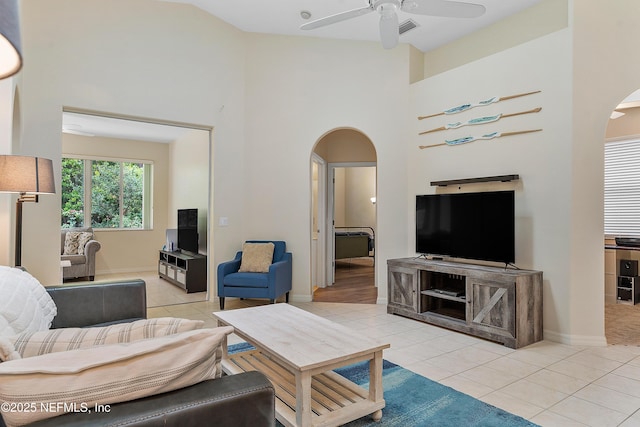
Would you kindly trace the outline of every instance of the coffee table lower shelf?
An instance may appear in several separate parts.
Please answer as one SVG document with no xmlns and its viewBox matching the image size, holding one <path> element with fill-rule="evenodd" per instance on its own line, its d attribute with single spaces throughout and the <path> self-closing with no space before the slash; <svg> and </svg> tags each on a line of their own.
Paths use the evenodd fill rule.
<svg viewBox="0 0 640 427">
<path fill-rule="evenodd" d="M 327 371 L 312 376 L 311 383 L 311 404 L 312 426 L 319 427 L 337 426 L 372 413 L 375 420 L 380 418 L 386 401 L 382 400 L 376 402 L 369 400 L 369 390 L 363 388 L 332 371 Z M 259 350 L 252 350 L 229 355 L 222 362 L 223 370 L 228 374 L 235 374 L 243 372 L 256 370 L 265 374 L 273 384 L 276 396 L 276 418 L 286 427 L 292 427 L 297 426 L 296 411 L 296 379 L 294 374 L 290 372 L 270 357 Z"/>
</svg>

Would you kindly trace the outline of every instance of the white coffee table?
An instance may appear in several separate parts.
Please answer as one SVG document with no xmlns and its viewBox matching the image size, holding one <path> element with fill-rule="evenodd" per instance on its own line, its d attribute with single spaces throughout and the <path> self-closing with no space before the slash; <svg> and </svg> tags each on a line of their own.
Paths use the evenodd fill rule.
<svg viewBox="0 0 640 427">
<path fill-rule="evenodd" d="M 229 355 L 225 343 L 222 364 L 225 373 L 232 374 L 254 370 L 264 373 L 272 382 L 276 391 L 276 418 L 285 426 L 337 426 L 370 414 L 377 420 L 381 418 L 384 405 L 382 382 L 382 352 L 391 345 L 366 337 L 364 333 L 355 331 L 285 303 L 218 312 L 213 313 L 220 324 L 234 326 L 235 333 L 253 345 L 256 349 Z M 369 360 L 369 390 L 365 389 L 331 371 L 335 368 Z"/>
</svg>

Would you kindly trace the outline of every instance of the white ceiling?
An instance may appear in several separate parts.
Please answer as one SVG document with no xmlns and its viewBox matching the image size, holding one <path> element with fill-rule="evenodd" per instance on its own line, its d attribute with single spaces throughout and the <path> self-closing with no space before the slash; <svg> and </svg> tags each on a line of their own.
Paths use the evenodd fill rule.
<svg viewBox="0 0 640 427">
<path fill-rule="evenodd" d="M 298 28 L 304 23 L 330 15 L 367 6 L 369 0 L 162 0 L 158 1 L 191 4 L 246 32 L 302 36 L 352 40 L 379 41 L 379 13 L 371 13 L 321 28 L 305 31 Z M 532 6 L 542 0 L 472 0 L 471 2 L 485 6 L 487 12 L 479 18 L 467 19 L 443 18 L 412 14 L 401 11 L 397 12 L 401 23 L 410 18 L 417 23 L 418 27 L 400 36 L 400 43 L 408 43 L 425 52 L 441 46 Z M 171 142 L 183 135 L 188 129 L 170 126 L 65 112 L 63 116 L 63 132 L 69 133 L 159 142 Z M 304 10 L 313 14 L 309 20 L 304 20 L 299 13 Z M 416 2 L 437 1 L 443 0 L 411 0 Z"/>
<path fill-rule="evenodd" d="M 248 32 L 318 37 L 339 39 L 379 41 L 379 13 L 372 13 L 314 30 L 300 30 L 299 27 L 304 23 L 330 15 L 367 6 L 369 0 L 178 0 L 160 0 L 176 3 L 192 4 L 242 30 Z M 470 0 L 469 2 L 485 6 L 486 12 L 482 17 L 470 19 L 462 19 L 435 17 L 414 14 L 398 11 L 400 24 L 411 17 L 420 26 L 400 36 L 400 43 L 409 43 L 424 52 L 428 51 L 471 33 L 534 5 L 541 0 Z M 310 20 L 304 20 L 299 14 L 303 10 L 312 13 Z M 444 0 L 411 0 L 417 2 L 442 1 Z"/>
<path fill-rule="evenodd" d="M 94 115 L 69 112 L 63 112 L 62 131 L 65 133 L 87 136 L 97 136 L 122 139 L 126 139 L 155 142 L 164 143 L 169 143 L 180 138 L 192 129 L 183 127 L 171 126 L 140 121 L 128 120 Z"/>
</svg>

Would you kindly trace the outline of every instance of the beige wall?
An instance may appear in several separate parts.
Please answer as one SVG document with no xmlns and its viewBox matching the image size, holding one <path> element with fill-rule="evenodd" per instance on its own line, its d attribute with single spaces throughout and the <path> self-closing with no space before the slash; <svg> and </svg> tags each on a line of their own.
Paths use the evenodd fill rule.
<svg viewBox="0 0 640 427">
<path fill-rule="evenodd" d="M 376 162 L 377 158 L 375 148 L 370 139 L 362 133 L 351 129 L 337 129 L 323 136 L 314 148 L 314 152 L 320 156 L 328 163 L 355 162 Z"/>
<path fill-rule="evenodd" d="M 303 37 L 283 37 L 244 33 L 192 6 L 147 0 L 46 0 L 23 0 L 22 11 L 25 66 L 22 70 L 25 132 L 20 150 L 59 160 L 61 151 L 60 135 L 62 106 L 202 125 L 213 127 L 213 248 L 209 258 L 209 269 L 214 275 L 216 264 L 232 257 L 245 238 L 283 238 L 294 255 L 293 300 L 311 300 L 309 159 L 315 142 L 332 129 L 355 128 L 369 136 L 379 154 L 379 198 L 389 202 L 378 204 L 378 215 L 388 225 L 378 233 L 379 242 L 387 241 L 379 256 L 396 257 L 404 251 L 404 228 L 396 219 L 406 197 L 405 153 L 398 149 L 398 136 L 403 134 L 407 117 L 408 45 L 387 52 L 376 42 L 350 42 Z M 22 256 L 43 284 L 57 281 L 59 267 L 55 249 L 58 245 L 59 201 L 52 200 L 24 219 L 37 225 L 25 237 L 25 246 L 40 249 Z M 383 263 L 379 263 L 378 277 L 386 277 Z M 228 226 L 219 226 L 219 217 L 228 217 Z M 42 78 L 42 70 L 47 70 L 47 79 Z"/>
<path fill-rule="evenodd" d="M 336 227 L 376 227 L 375 206 L 369 199 L 375 195 L 375 187 L 376 167 L 354 166 L 356 167 L 335 167 L 334 199 L 334 218 Z"/>
<path fill-rule="evenodd" d="M 21 4 L 24 62 L 21 77 L 23 136 L 19 153 L 35 153 L 54 160 L 58 182 L 61 151 L 61 116 L 63 107 L 68 107 L 214 127 L 215 160 L 224 179 L 214 182 L 217 199 L 234 220 L 215 240 L 216 247 L 225 248 L 225 254 L 236 249 L 242 228 L 243 201 L 236 197 L 244 188 L 243 167 L 227 159 L 243 159 L 244 147 L 244 94 L 245 34 L 222 21 L 191 6 L 148 0 L 82 0 L 23 0 Z M 33 225 L 24 237 L 23 262 L 35 276 L 45 284 L 59 281 L 59 259 L 56 248 L 59 243 L 59 198 L 43 198 L 38 209 L 25 209 L 25 223 Z M 210 264 L 215 265 L 214 257 L 209 257 Z"/>
<path fill-rule="evenodd" d="M 539 114 L 501 120 L 494 129 L 503 131 L 542 127 L 543 132 L 516 137 L 475 142 L 464 146 L 430 149 L 409 158 L 412 193 L 433 192 L 425 183 L 431 179 L 493 175 L 510 170 L 521 175 L 521 180 L 512 186 L 516 191 L 517 214 L 516 264 L 544 271 L 544 312 L 545 338 L 573 344 L 604 345 L 603 232 L 603 142 L 610 112 L 624 97 L 638 88 L 639 59 L 628 55 L 639 35 L 640 4 L 630 0 L 604 4 L 595 0 L 568 2 L 568 27 L 510 49 L 490 55 L 414 85 L 415 113 L 421 115 L 466 102 L 535 89 L 543 90 L 541 94 L 484 107 L 481 114 L 517 111 L 533 102 L 544 108 Z M 436 142 L 436 137 L 431 136 L 410 141 L 413 146 Z M 455 119 L 471 118 L 472 113 Z M 454 137 L 455 132 L 448 132 L 447 137 Z"/>
<path fill-rule="evenodd" d="M 199 252 L 207 255 L 207 229 L 209 205 L 209 165 L 210 161 L 209 138 L 209 132 L 202 130 L 192 130 L 176 141 L 170 144 L 169 151 L 169 182 L 168 189 L 169 193 L 168 214 L 168 228 L 177 228 L 177 210 L 194 208 L 198 209 L 198 220 Z"/>
<path fill-rule="evenodd" d="M 602 243 L 603 230 L 604 156 L 603 142 L 611 112 L 621 100 L 640 86 L 640 58 L 628 54 L 635 50 L 636 41 L 640 38 L 640 3 L 634 0 L 622 0 L 604 3 L 596 0 L 582 1 L 572 0 L 571 5 L 573 40 L 572 58 L 573 62 L 572 113 L 571 119 L 572 141 L 571 181 L 570 270 L 569 293 L 571 297 L 571 303 L 566 330 L 570 330 L 575 337 L 604 329 L 603 281 L 604 273 L 604 249 Z"/>
<path fill-rule="evenodd" d="M 346 168 L 336 168 L 334 176 L 334 205 L 334 220 L 335 226 L 344 226 L 346 222 L 346 204 L 347 192 L 345 176 L 346 172 Z"/>
<path fill-rule="evenodd" d="M 350 226 L 364 226 L 376 228 L 375 205 L 371 204 L 370 197 L 376 196 L 376 168 L 364 166 L 344 167 L 335 167 L 334 200 L 334 217 L 335 225 L 339 227 Z M 365 135 L 352 129 L 337 129 L 323 136 L 314 148 L 314 152 L 324 159 L 328 164 L 353 163 L 376 163 L 376 150 L 370 139 Z"/>
<path fill-rule="evenodd" d="M 476 108 L 454 116 L 441 116 L 419 121 L 414 119 L 408 141 L 409 189 L 407 231 L 412 237 L 407 248 L 407 253 L 414 254 L 415 195 L 435 193 L 438 189 L 429 185 L 430 181 L 512 174 L 520 174 L 520 181 L 508 184 L 463 185 L 446 191 L 468 192 L 492 189 L 513 189 L 516 193 L 516 263 L 518 267 L 544 271 L 544 332 L 571 330 L 567 318 L 571 305 L 571 298 L 565 285 L 570 278 L 566 265 L 570 262 L 569 237 L 571 186 L 570 180 L 571 150 L 571 134 L 567 124 L 571 119 L 571 64 L 565 59 L 571 56 L 571 32 L 563 30 L 470 63 L 412 85 L 412 116 L 429 115 L 460 104 L 537 90 L 542 93 Z M 464 127 L 419 136 L 418 132 L 456 121 L 465 121 L 476 117 L 527 110 L 535 107 L 543 107 L 540 113 L 507 118 L 491 124 Z M 505 132 L 543 128 L 542 132 L 478 141 L 456 146 L 442 146 L 421 150 L 417 146 L 441 143 L 445 140 L 494 132 Z"/>
<path fill-rule="evenodd" d="M 15 151 L 13 147 L 13 139 L 19 140 L 21 126 L 20 119 L 19 104 L 18 95 L 15 88 L 20 77 L 19 74 L 13 77 L 0 80 L 0 154 L 4 155 L 11 154 Z M 0 239 L 0 265 L 14 265 L 14 240 L 10 237 L 14 236 L 15 224 L 15 219 L 11 216 L 15 209 L 15 201 L 17 196 L 9 193 L 0 193 L 0 229 L 6 230 L 4 239 Z"/>
<path fill-rule="evenodd" d="M 109 138 L 80 136 L 66 133 L 62 135 L 62 156 L 72 155 L 104 157 L 104 158 L 130 160 L 149 160 L 153 162 L 153 203 L 152 218 L 153 228 L 149 230 L 95 230 L 96 239 L 101 242 L 101 248 L 96 257 L 96 274 L 139 271 L 149 271 L 157 269 L 158 251 L 164 244 L 167 225 L 169 174 L 169 144 L 163 144 L 148 142 Z"/>
<path fill-rule="evenodd" d="M 626 114 L 616 119 L 610 119 L 607 125 L 605 137 L 608 139 L 613 138 L 619 138 L 640 135 L 640 107 L 638 107 L 619 110 Z"/>
<path fill-rule="evenodd" d="M 527 42 L 551 33 L 567 28 L 569 24 L 569 11 L 568 4 L 570 0 L 543 0 L 535 5 L 523 11 L 453 42 L 424 54 L 424 76 L 428 77 L 451 70 L 457 67 L 520 45 Z"/>
<path fill-rule="evenodd" d="M 407 120 L 408 72 L 407 68 L 409 49 L 405 45 L 387 52 L 376 42 L 352 42 L 303 37 L 291 37 L 249 34 L 246 54 L 252 65 L 247 67 L 246 92 L 247 98 L 245 170 L 245 236 L 250 237 L 284 237 L 294 254 L 293 299 L 311 300 L 310 234 L 311 202 L 309 159 L 316 142 L 332 130 L 348 128 L 357 130 L 367 136 L 374 146 L 377 154 L 379 200 L 378 209 L 379 229 L 377 235 L 381 247 L 378 256 L 391 258 L 404 253 L 404 227 L 395 219 L 405 204 L 406 158 L 405 149 L 398 144 L 399 135 L 404 135 Z M 386 301 L 386 271 L 383 262 L 376 264 L 380 302 Z"/>
<path fill-rule="evenodd" d="M 363 132 L 375 145 L 378 169 L 378 255 L 381 260 L 413 254 L 414 195 L 435 191 L 428 184 L 429 180 L 513 173 L 521 174 L 516 185 L 517 227 L 516 261 L 520 267 L 543 270 L 545 338 L 576 344 L 604 344 L 603 257 L 603 141 L 610 111 L 628 94 L 640 86 L 640 58 L 633 56 L 639 36 L 640 4 L 635 0 L 567 0 L 569 13 L 558 15 L 568 23 L 540 36 L 465 60 L 470 49 L 452 50 L 449 70 L 407 86 L 411 50 L 406 44 L 385 52 L 377 42 L 354 42 L 243 33 L 191 6 L 145 0 L 22 0 L 25 65 L 21 73 L 23 132 L 19 152 L 60 159 L 61 107 L 68 106 L 214 126 L 214 221 L 212 266 L 231 257 L 245 238 L 283 238 L 294 253 L 293 300 L 310 300 L 310 210 L 309 159 L 315 143 L 331 129 L 352 128 Z M 493 129 L 505 131 L 542 127 L 540 133 L 476 142 L 464 146 L 419 150 L 418 145 L 441 141 L 440 136 L 417 137 L 417 133 L 440 119 L 419 123 L 414 117 L 462 103 L 538 89 L 543 93 L 482 108 L 481 115 L 542 106 L 542 113 L 504 119 Z M 58 279 L 58 257 L 59 200 L 42 198 L 40 206 L 25 213 L 25 222 L 32 225 L 25 237 L 26 252 L 22 258 L 44 284 Z M 381 303 L 386 295 L 385 262 L 375 264 Z M 217 226 L 219 216 L 229 217 L 229 227 Z M 501 28 L 509 38 L 519 27 Z"/>
<path fill-rule="evenodd" d="M 344 226 L 355 227 L 372 227 L 375 231 L 376 225 L 375 206 L 370 199 L 375 196 L 376 178 L 376 167 L 350 167 L 346 169 L 345 184 L 347 190 L 345 220 Z"/>
</svg>

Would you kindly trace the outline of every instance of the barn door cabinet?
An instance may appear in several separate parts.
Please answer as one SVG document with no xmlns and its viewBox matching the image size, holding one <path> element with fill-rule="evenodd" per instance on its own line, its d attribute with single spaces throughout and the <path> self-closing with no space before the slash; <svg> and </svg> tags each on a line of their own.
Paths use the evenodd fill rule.
<svg viewBox="0 0 640 427">
<path fill-rule="evenodd" d="M 400 315 L 501 343 L 511 348 L 519 348 L 543 340 L 542 310 L 542 271 L 521 270 L 419 258 L 388 259 L 388 313 Z"/>
</svg>

